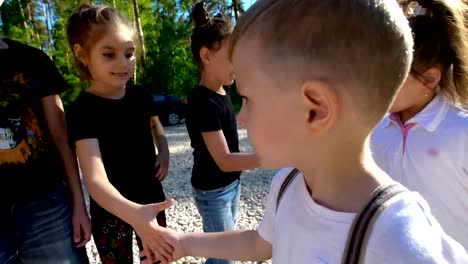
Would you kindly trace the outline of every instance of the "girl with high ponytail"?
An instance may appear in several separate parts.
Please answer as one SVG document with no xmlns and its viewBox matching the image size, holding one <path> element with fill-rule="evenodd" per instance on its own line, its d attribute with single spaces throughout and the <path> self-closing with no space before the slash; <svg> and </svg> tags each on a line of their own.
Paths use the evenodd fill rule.
<svg viewBox="0 0 468 264">
<path fill-rule="evenodd" d="M 447 233 L 461 243 L 464 247 L 468 249 L 468 113 L 465 109 L 468 105 L 468 34 L 466 21 L 467 9 L 463 0 L 419 0 L 403 2 L 414 37 L 414 52 L 411 73 L 398 94 L 391 108 L 390 113 L 375 130 L 371 141 L 374 157 L 378 165 L 396 180 L 413 190 L 420 192 L 429 203 L 435 215 Z"/>
<path fill-rule="evenodd" d="M 259 166 L 257 158 L 255 153 L 240 153 L 236 121 L 235 115 L 229 94 L 225 91 L 224 86 L 231 85 L 234 81 L 233 68 L 228 57 L 229 40 L 232 30 L 232 24 L 220 14 L 213 17 L 206 11 L 204 2 L 200 2 L 194 5 L 192 16 L 195 24 L 191 38 L 191 47 L 194 59 L 198 66 L 200 74 L 200 81 L 188 97 L 188 108 L 186 120 L 186 124 L 193 150 L 194 162 L 191 181 L 196 205 L 203 221 L 203 229 L 206 233 L 233 230 L 238 213 L 238 207 L 240 195 L 240 179 L 241 171 Z M 208 259 L 205 263 L 232 263 L 234 262 L 214 259 Z"/>
</svg>

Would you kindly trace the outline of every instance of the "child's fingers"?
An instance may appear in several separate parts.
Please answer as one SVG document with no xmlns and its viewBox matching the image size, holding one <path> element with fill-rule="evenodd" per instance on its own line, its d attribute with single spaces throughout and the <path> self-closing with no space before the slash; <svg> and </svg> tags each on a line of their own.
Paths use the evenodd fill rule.
<svg viewBox="0 0 468 264">
<path fill-rule="evenodd" d="M 157 179 L 161 181 L 162 180 L 164 171 L 160 168 L 157 173 L 156 176 Z"/>
<path fill-rule="evenodd" d="M 161 164 L 158 158 L 156 160 L 155 166 L 154 170 L 155 168 L 155 176 L 158 180 L 159 178 L 158 174 L 159 175 L 161 171 Z"/>
<path fill-rule="evenodd" d="M 81 225 L 78 223 L 73 223 L 73 229 L 72 227 L 73 235 L 74 243 L 75 243 L 78 248 L 78 246 L 77 245 L 82 241 L 81 236 Z"/>
<path fill-rule="evenodd" d="M 162 262 L 167 261 L 171 261 L 172 259 L 172 254 L 173 250 L 171 246 L 162 238 L 159 239 L 154 241 L 152 251 L 153 249 L 154 255 L 155 253 L 156 260 L 160 260 Z M 161 242 L 162 240 L 162 244 Z"/>
<path fill-rule="evenodd" d="M 167 170 L 163 170 L 162 173 L 161 178 L 158 180 L 162 181 L 166 178 L 168 173 Z"/>
<path fill-rule="evenodd" d="M 145 260 L 148 260 L 151 264 L 155 262 L 155 257 L 151 249 L 147 243 L 145 242 L 144 241 L 143 246 L 145 255 L 147 259 Z"/>
<path fill-rule="evenodd" d="M 170 244 L 164 239 L 163 239 L 161 244 L 160 245 L 162 249 L 170 255 L 170 258 L 172 258 L 172 254 L 174 250 L 174 247 Z"/>
<path fill-rule="evenodd" d="M 76 245 L 77 248 L 82 247 L 86 245 L 88 241 L 87 241 L 83 239 L 82 241 L 77 244 Z"/>
</svg>

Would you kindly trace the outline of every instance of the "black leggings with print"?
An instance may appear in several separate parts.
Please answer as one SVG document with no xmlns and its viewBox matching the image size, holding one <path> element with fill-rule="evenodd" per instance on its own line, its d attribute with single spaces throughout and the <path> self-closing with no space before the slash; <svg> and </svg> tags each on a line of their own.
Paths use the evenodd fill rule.
<svg viewBox="0 0 468 264">
<path fill-rule="evenodd" d="M 99 254 L 102 262 L 102 264 L 133 264 L 133 229 L 130 225 L 97 205 L 97 204 L 92 201 L 91 210 L 92 234 Z M 166 227 L 166 219 L 164 211 L 162 211 L 156 216 L 158 224 L 161 226 Z M 142 243 L 137 235 L 137 240 L 139 249 L 142 250 Z"/>
</svg>

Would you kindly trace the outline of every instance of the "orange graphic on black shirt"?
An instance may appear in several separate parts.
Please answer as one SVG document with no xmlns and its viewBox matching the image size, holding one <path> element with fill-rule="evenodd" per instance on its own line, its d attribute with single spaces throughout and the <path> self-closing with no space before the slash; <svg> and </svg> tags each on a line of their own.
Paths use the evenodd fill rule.
<svg viewBox="0 0 468 264">
<path fill-rule="evenodd" d="M 3 99 L 0 105 L 0 164 L 23 164 L 36 155 L 39 150 L 43 133 L 40 127 L 38 117 L 35 113 L 27 96 L 30 92 L 27 84 L 27 80 L 21 75 L 17 75 L 12 81 L 0 82 L 0 94 Z"/>
</svg>

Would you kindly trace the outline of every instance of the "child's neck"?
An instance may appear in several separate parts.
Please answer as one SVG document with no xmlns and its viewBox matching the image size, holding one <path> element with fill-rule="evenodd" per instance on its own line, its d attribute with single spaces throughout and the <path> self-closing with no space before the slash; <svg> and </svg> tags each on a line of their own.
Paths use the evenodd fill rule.
<svg viewBox="0 0 468 264">
<path fill-rule="evenodd" d="M 435 94 L 432 96 L 427 98 L 427 100 L 416 105 L 403 110 L 398 113 L 401 121 L 404 123 L 405 123 L 412 118 L 422 111 L 435 97 L 437 95 Z"/>
<path fill-rule="evenodd" d="M 117 87 L 103 84 L 99 82 L 92 81 L 90 86 L 88 87 L 87 92 L 91 93 L 97 96 L 109 99 L 120 99 L 124 97 L 126 92 L 125 86 L 119 86 Z"/>
<path fill-rule="evenodd" d="M 211 90 L 219 94 L 224 95 L 226 94 L 222 84 L 217 81 L 213 78 L 209 76 L 206 74 L 202 73 L 200 82 L 199 84 L 206 87 Z"/>
<path fill-rule="evenodd" d="M 351 150 L 344 147 L 334 153 L 326 153 L 330 157 L 335 157 L 328 160 L 322 160 L 314 164 L 309 161 L 304 163 L 300 169 L 303 173 L 308 188 L 311 195 L 315 202 L 334 211 L 358 213 L 365 207 L 374 191 L 378 186 L 388 184 L 392 182 L 388 175 L 379 168 L 372 159 L 368 143 L 367 142 L 362 150 Z"/>
</svg>

